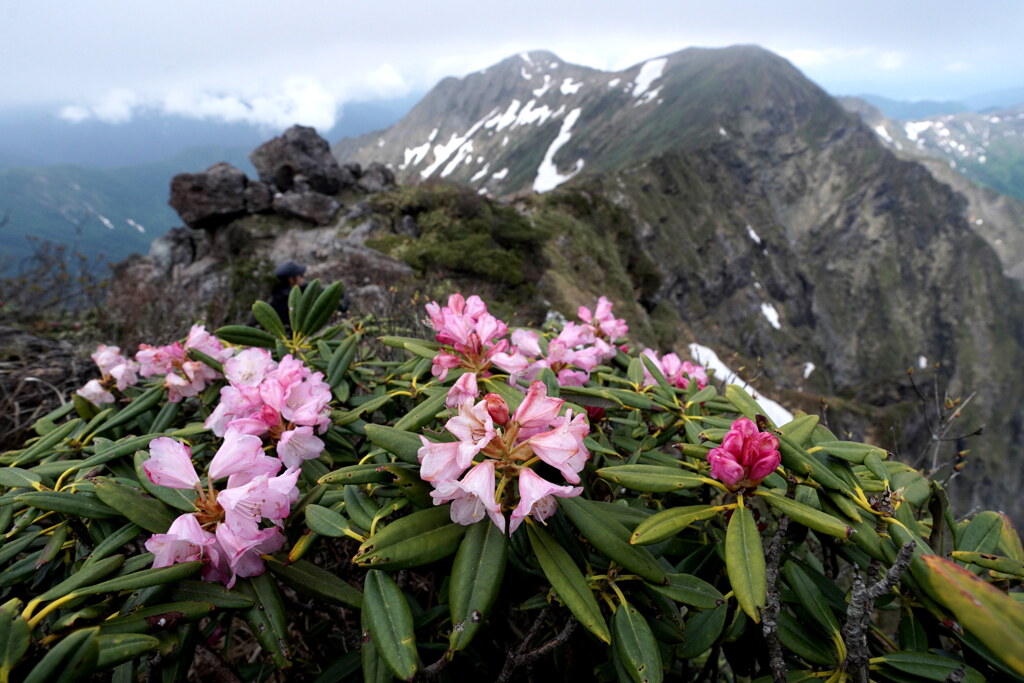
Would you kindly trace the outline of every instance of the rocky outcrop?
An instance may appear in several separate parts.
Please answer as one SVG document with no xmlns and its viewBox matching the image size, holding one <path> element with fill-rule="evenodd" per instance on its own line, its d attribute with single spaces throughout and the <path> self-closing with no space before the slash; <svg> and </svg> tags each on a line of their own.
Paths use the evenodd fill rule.
<svg viewBox="0 0 1024 683">
<path fill-rule="evenodd" d="M 184 173 L 176 175 L 171 181 L 171 194 L 169 202 L 185 223 L 191 228 L 212 230 L 228 223 L 237 218 L 250 212 L 246 199 L 248 179 L 243 171 L 222 161 L 199 173 Z"/>
<path fill-rule="evenodd" d="M 329 145 L 313 128 L 304 126 L 293 126 L 280 136 L 265 143 L 251 153 L 250 158 L 262 181 L 274 186 L 281 192 L 292 190 L 296 184 L 296 178 L 301 177 L 310 190 L 327 195 L 335 195 L 345 188 L 347 179 L 338 163 L 331 153 Z"/>
</svg>

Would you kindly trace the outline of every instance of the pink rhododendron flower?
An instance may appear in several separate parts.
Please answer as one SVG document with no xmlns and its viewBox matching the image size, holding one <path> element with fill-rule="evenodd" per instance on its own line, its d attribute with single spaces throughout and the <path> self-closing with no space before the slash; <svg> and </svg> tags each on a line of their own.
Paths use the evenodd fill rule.
<svg viewBox="0 0 1024 683">
<path fill-rule="evenodd" d="M 225 433 L 223 442 L 211 461 L 208 470 L 209 477 L 214 481 L 250 469 L 256 465 L 257 461 L 265 456 L 262 449 L 262 440 L 257 436 L 242 433 L 236 428 L 232 426 Z"/>
<path fill-rule="evenodd" d="M 296 483 L 299 472 L 296 468 L 274 478 L 262 473 L 245 484 L 224 490 L 218 494 L 217 501 L 224 511 L 224 524 L 231 526 L 238 532 L 255 533 L 261 519 L 266 519 L 278 526 L 282 526 L 282 520 L 288 516 L 291 504 L 297 497 Z"/>
<path fill-rule="evenodd" d="M 154 555 L 153 568 L 165 567 L 177 563 L 206 559 L 216 559 L 218 549 L 215 535 L 203 529 L 194 514 L 186 513 L 177 517 L 164 534 L 155 534 L 145 542 L 145 548 Z"/>
<path fill-rule="evenodd" d="M 446 407 L 453 408 L 467 400 L 474 401 L 479 392 L 476 375 L 471 372 L 466 372 L 458 379 L 448 392 L 445 402 Z"/>
<path fill-rule="evenodd" d="M 555 513 L 557 506 L 553 497 L 572 497 L 580 495 L 583 491 L 583 487 L 560 486 L 552 483 L 539 476 L 532 469 L 526 468 L 519 473 L 519 503 L 513 511 L 509 520 L 509 534 L 514 533 L 525 517 L 529 515 L 539 522 L 543 522 Z"/>
<path fill-rule="evenodd" d="M 496 434 L 493 421 L 487 409 L 486 402 L 482 401 L 475 405 L 470 398 L 460 405 L 458 415 L 449 419 L 446 424 L 446 429 L 459 439 L 459 449 L 458 464 L 463 467 L 468 467 L 474 456 L 490 443 Z"/>
<path fill-rule="evenodd" d="M 481 520 L 485 514 L 504 532 L 505 528 L 505 521 L 495 497 L 494 460 L 486 460 L 474 466 L 460 481 L 442 481 L 431 494 L 437 504 L 451 501 L 451 518 L 454 522 L 466 525 L 475 523 Z"/>
<path fill-rule="evenodd" d="M 76 391 L 76 393 L 94 404 L 99 405 L 109 403 L 114 403 L 116 399 L 112 393 L 103 386 L 100 380 L 94 379 L 89 381 L 82 387 Z"/>
<path fill-rule="evenodd" d="M 691 379 L 697 382 L 698 389 L 702 389 L 707 386 L 708 378 L 705 370 L 702 366 L 694 364 L 689 361 L 681 361 L 675 353 L 669 353 L 659 358 L 658 353 L 648 348 L 643 350 L 642 354 L 655 362 L 669 384 L 684 389 L 688 387 Z M 657 383 L 645 365 L 643 369 L 645 386 L 652 386 Z"/>
<path fill-rule="evenodd" d="M 283 547 L 285 540 L 281 530 L 275 527 L 258 530 L 252 533 L 241 533 L 226 524 L 219 524 L 216 530 L 216 537 L 221 550 L 221 561 L 210 566 L 213 574 L 209 577 L 204 572 L 204 579 L 224 581 L 228 589 L 232 588 L 238 577 L 249 577 L 261 575 L 266 568 L 260 555 L 275 552 Z"/>
<path fill-rule="evenodd" d="M 540 346 L 538 333 L 531 330 L 519 329 L 514 329 L 511 334 L 511 344 L 522 354 L 526 356 L 536 357 L 542 355 Z"/>
<path fill-rule="evenodd" d="M 276 369 L 277 365 L 268 350 L 258 348 L 247 348 L 230 359 L 224 364 L 225 376 L 234 387 L 258 387 L 269 373 Z"/>
<path fill-rule="evenodd" d="M 276 451 L 279 458 L 286 468 L 299 468 L 303 461 L 319 457 L 323 451 L 325 446 L 323 441 L 314 435 L 312 426 L 304 425 L 282 432 Z"/>
<path fill-rule="evenodd" d="M 548 429 L 557 416 L 565 400 L 547 397 L 547 387 L 541 382 L 535 382 L 530 385 L 525 398 L 513 414 L 511 420 L 519 424 L 519 436 L 524 439 Z"/>
<path fill-rule="evenodd" d="M 573 418 L 570 410 L 565 416 L 558 418 L 555 428 L 545 432 L 531 436 L 527 442 L 532 451 L 544 462 L 558 469 L 568 482 L 575 484 L 580 482 L 579 473 L 583 468 L 590 455 L 583 443 L 583 439 L 589 431 L 584 415 L 580 414 Z"/>
<path fill-rule="evenodd" d="M 469 465 L 459 465 L 459 442 L 430 442 L 425 437 L 419 436 L 423 445 L 418 449 L 417 456 L 421 465 L 420 474 L 421 478 L 436 485 L 442 482 L 457 480 Z"/>
<path fill-rule="evenodd" d="M 153 483 L 163 486 L 180 489 L 194 489 L 200 482 L 199 478 L 191 459 L 191 451 L 188 446 L 168 437 L 159 437 L 149 442 L 150 458 L 142 465 L 146 474 Z"/>
<path fill-rule="evenodd" d="M 743 487 L 750 488 L 755 487 L 780 465 L 780 456 L 777 437 L 767 432 L 760 432 L 755 424 L 747 418 L 738 418 L 724 438 L 721 446 L 710 450 L 706 457 L 711 466 L 711 476 L 721 481 L 732 489 Z"/>
</svg>

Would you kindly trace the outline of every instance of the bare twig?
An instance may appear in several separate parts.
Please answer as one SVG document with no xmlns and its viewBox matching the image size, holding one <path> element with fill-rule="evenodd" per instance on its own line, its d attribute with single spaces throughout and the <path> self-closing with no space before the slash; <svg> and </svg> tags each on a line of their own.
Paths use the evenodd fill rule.
<svg viewBox="0 0 1024 683">
<path fill-rule="evenodd" d="M 780 592 L 778 584 L 779 564 L 784 544 L 783 539 L 788 528 L 790 518 L 784 514 L 779 520 L 778 527 L 766 553 L 767 601 L 762 617 L 762 631 L 768 645 L 773 679 L 776 683 L 784 683 L 787 679 L 786 668 L 781 643 L 777 631 L 777 620 L 780 609 Z"/>
<path fill-rule="evenodd" d="M 548 610 L 545 609 L 538 615 L 526 636 L 516 649 L 508 654 L 505 664 L 495 683 L 507 683 L 514 671 L 535 661 L 568 640 L 579 623 L 571 615 L 562 630 L 559 634 L 534 650 L 527 652 L 530 643 L 539 633 L 543 626 Z"/>
<path fill-rule="evenodd" d="M 901 547 L 893 564 L 882 578 L 872 584 L 865 584 L 858 569 L 854 567 L 854 575 L 850 601 L 847 611 L 847 619 L 843 632 L 843 636 L 847 650 L 847 657 L 843 664 L 843 668 L 850 673 L 854 683 L 869 683 L 868 668 L 870 656 L 867 644 L 867 633 L 874 601 L 889 591 L 899 582 L 900 578 L 910 565 L 916 543 L 911 541 Z"/>
</svg>

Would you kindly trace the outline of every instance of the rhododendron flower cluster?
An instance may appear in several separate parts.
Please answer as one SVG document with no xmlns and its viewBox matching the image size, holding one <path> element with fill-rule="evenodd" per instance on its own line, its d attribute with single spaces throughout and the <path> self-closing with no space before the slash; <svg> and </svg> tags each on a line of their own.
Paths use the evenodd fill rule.
<svg viewBox="0 0 1024 683">
<path fill-rule="evenodd" d="M 110 389 L 115 387 L 119 391 L 123 391 L 129 386 L 135 385 L 138 381 L 139 364 L 123 356 L 118 346 L 109 346 L 101 344 L 91 356 L 103 375 L 100 379 L 91 380 L 75 393 L 98 405 L 115 402 L 115 398 Z"/>
<path fill-rule="evenodd" d="M 711 476 L 721 481 L 732 489 L 755 487 L 779 466 L 781 459 L 778 448 L 779 442 L 775 435 L 765 432 L 760 432 L 754 422 L 746 418 L 740 418 L 735 421 L 719 447 L 711 449 L 707 455 L 707 460 L 711 466 Z"/>
<path fill-rule="evenodd" d="M 218 339 L 207 332 L 202 325 L 193 325 L 184 343 L 179 342 L 157 347 L 141 343 L 134 359 L 141 365 L 140 374 L 144 377 L 159 375 L 165 375 L 164 384 L 168 391 L 168 400 L 173 403 L 179 402 L 184 398 L 195 396 L 204 390 L 208 383 L 217 379 L 222 375 L 201 361 L 193 361 L 187 356 L 188 349 L 194 349 L 222 363 L 228 360 L 233 353 L 231 349 L 224 347 Z"/>
<path fill-rule="evenodd" d="M 530 468 L 541 461 L 558 470 L 570 484 L 579 484 L 579 475 L 590 455 L 582 441 L 590 431 L 584 415 L 558 415 L 565 401 L 547 396 L 546 386 L 541 382 L 533 382 L 519 407 L 511 414 L 508 405 L 498 394 L 487 394 L 479 403 L 468 397 L 458 406 L 458 414 L 447 421 L 446 430 L 458 439 L 453 442 L 434 443 L 421 436 L 422 445 L 418 452 L 422 478 L 434 485 L 433 498 L 436 505 L 451 502 L 451 517 L 454 522 L 469 525 L 488 517 L 504 532 L 506 528 L 506 512 L 511 511 L 508 521 L 508 533 L 513 533 L 528 515 L 542 522 L 555 512 L 554 497 L 576 496 L 582 492 L 582 487 L 556 484 L 546 480 Z"/>
<path fill-rule="evenodd" d="M 276 446 L 276 453 L 287 468 L 298 467 L 302 461 L 318 457 L 324 449 L 324 442 L 314 434 L 314 429 L 322 434 L 329 426 L 330 387 L 323 379 L 323 373 L 311 371 L 299 360 L 289 354 L 276 363 L 267 350 L 249 347 L 226 362 L 223 369 L 229 384 L 221 389 L 220 402 L 204 424 L 218 436 L 225 436 L 232 428 L 242 433 L 266 438 Z"/>
<path fill-rule="evenodd" d="M 451 369 L 460 368 L 466 369 L 448 393 L 446 405 L 452 409 L 468 398 L 475 399 L 479 394 L 477 376 L 485 376 L 493 365 L 510 374 L 510 383 L 515 384 L 521 377 L 532 382 L 544 368 L 552 369 L 561 385 L 582 386 L 589 378 L 589 373 L 599 364 L 615 356 L 617 352 L 614 342 L 628 333 L 628 325 L 611 314 L 612 304 L 604 297 L 600 298 L 593 312 L 588 307 L 579 307 L 578 314 L 582 323 L 569 322 L 543 350 L 538 332 L 524 329 L 515 329 L 507 339 L 508 326 L 489 313 L 483 301 L 476 294 L 467 299 L 457 293 L 450 296 L 446 307 L 431 301 L 426 307 L 430 322 L 436 333 L 435 339 L 445 347 L 433 360 L 432 375 L 443 381 Z"/>
<path fill-rule="evenodd" d="M 146 475 L 153 483 L 172 488 L 197 491 L 196 512 L 180 515 L 164 534 L 154 534 L 144 545 L 154 556 L 154 568 L 195 560 L 204 561 L 202 575 L 205 580 L 224 582 L 230 589 L 238 578 L 261 575 L 265 568 L 260 555 L 281 549 L 285 541 L 281 527 L 299 493 L 296 484 L 299 468 L 289 468 L 281 475 L 282 460 L 263 454 L 261 439 L 232 427 L 225 434 L 223 443 L 210 462 L 205 490 L 195 469 L 188 446 L 168 437 L 155 438 L 150 445 L 150 457 L 143 465 Z M 226 486 L 218 492 L 214 487 L 214 481 L 227 477 Z"/>
<path fill-rule="evenodd" d="M 689 385 L 690 380 L 696 381 L 698 390 L 707 387 L 708 377 L 703 366 L 686 361 L 681 361 L 675 353 L 670 353 L 659 358 L 657 352 L 648 348 L 641 353 L 656 363 L 669 384 L 685 390 Z M 644 386 L 652 386 L 657 383 L 655 379 L 644 365 Z"/>
</svg>

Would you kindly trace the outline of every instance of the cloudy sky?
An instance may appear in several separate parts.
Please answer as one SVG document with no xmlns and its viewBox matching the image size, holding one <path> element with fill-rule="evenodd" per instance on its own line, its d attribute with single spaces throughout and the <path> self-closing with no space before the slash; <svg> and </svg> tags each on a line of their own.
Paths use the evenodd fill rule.
<svg viewBox="0 0 1024 683">
<path fill-rule="evenodd" d="M 142 110 L 286 125 L 296 121 L 329 128 L 346 101 L 393 97 L 424 91 L 443 76 L 468 74 L 522 50 L 549 49 L 567 61 L 615 71 L 652 57 L 692 46 L 716 47 L 740 43 L 759 44 L 784 56 L 833 94 L 873 93 L 901 99 L 953 99 L 1024 85 L 1024 3 L 1013 0 L 861 0 L 853 3 L 824 0 L 585 0 L 522 0 L 512 3 L 459 0 L 393 0 L 385 2 L 230 0 L 0 0 L 0 107 L 46 104 L 69 120 L 125 121 Z"/>
</svg>

